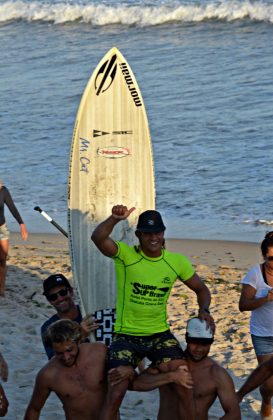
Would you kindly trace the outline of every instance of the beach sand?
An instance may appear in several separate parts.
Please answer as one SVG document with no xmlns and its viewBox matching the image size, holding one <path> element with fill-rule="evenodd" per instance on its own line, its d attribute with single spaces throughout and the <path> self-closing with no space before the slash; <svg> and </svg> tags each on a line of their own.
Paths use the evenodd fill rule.
<svg viewBox="0 0 273 420">
<path fill-rule="evenodd" d="M 1 322 L 0 349 L 9 365 L 9 378 L 4 387 L 10 403 L 9 412 L 6 418 L 10 420 L 21 420 L 31 395 L 35 377 L 38 371 L 47 361 L 40 339 L 40 325 L 55 312 L 42 295 L 42 280 L 52 273 L 61 272 L 71 279 L 71 272 L 67 240 L 60 234 L 31 234 L 27 242 L 23 242 L 18 234 L 12 234 L 6 288 L 6 298 L 1 298 Z M 259 244 L 222 241 L 174 240 L 168 239 L 167 244 L 168 249 L 182 253 L 190 258 L 200 276 L 204 279 L 212 294 L 211 312 L 216 322 L 217 329 L 210 355 L 229 371 L 237 389 L 248 375 L 257 365 L 249 334 L 249 313 L 239 313 L 238 306 L 241 278 L 251 266 L 260 261 Z M 197 313 L 196 296 L 187 288 L 177 281 L 170 296 L 168 312 L 172 330 L 184 347 L 184 339 L 186 320 Z M 155 420 L 158 406 L 158 390 L 144 393 L 128 392 L 122 405 L 121 412 L 121 420 Z M 259 419 L 260 396 L 257 390 L 247 396 L 241 406 L 243 420 Z M 64 418 L 61 404 L 55 395 L 51 395 L 42 411 L 41 420 L 55 420 Z M 209 419 L 218 419 L 224 414 L 217 400 L 210 411 Z"/>
</svg>

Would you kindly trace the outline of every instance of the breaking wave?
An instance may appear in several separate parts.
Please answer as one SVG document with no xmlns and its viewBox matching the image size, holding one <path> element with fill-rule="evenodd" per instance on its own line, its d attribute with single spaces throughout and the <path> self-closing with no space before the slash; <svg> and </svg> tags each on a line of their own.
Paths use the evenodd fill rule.
<svg viewBox="0 0 273 420">
<path fill-rule="evenodd" d="M 39 21 L 61 24 L 76 22 L 100 26 L 113 24 L 141 26 L 141 27 L 159 25 L 170 23 L 185 22 L 200 22 L 211 19 L 231 22 L 237 20 L 244 20 L 246 19 L 257 22 L 266 22 L 273 23 L 273 6 L 259 1 L 254 2 L 246 1 L 230 1 L 214 2 L 199 5 L 172 3 L 149 6 L 144 4 L 134 5 L 129 3 L 125 4 L 110 5 L 93 3 L 86 4 L 79 2 L 74 3 L 60 2 L 55 3 L 36 1 L 8 1 L 0 3 L 0 22 L 7 22 L 15 20 L 23 20 L 28 22 Z"/>
</svg>

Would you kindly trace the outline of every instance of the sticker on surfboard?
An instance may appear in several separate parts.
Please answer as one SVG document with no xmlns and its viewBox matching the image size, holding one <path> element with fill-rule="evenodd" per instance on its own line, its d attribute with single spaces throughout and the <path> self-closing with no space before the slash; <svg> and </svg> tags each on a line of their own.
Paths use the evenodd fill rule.
<svg viewBox="0 0 273 420">
<path fill-rule="evenodd" d="M 95 334 L 96 341 L 98 341 L 102 342 L 108 346 L 111 344 L 113 335 L 114 328 L 114 324 L 116 319 L 116 311 L 113 307 L 113 309 L 109 309 L 99 310 L 93 313 L 93 316 L 98 322 L 100 324 L 98 329 L 97 330 L 96 329 L 94 334 Z"/>
</svg>

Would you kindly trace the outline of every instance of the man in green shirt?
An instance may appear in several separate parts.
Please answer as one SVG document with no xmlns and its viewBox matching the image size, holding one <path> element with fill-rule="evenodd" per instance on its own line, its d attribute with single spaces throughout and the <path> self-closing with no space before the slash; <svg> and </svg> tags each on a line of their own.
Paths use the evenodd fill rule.
<svg viewBox="0 0 273 420">
<path fill-rule="evenodd" d="M 165 227 L 160 214 L 154 210 L 148 210 L 139 216 L 136 233 L 139 240 L 139 246 L 129 246 L 122 242 L 115 242 L 110 236 L 116 224 L 128 218 L 134 209 L 121 205 L 117 205 L 112 208 L 112 215 L 97 226 L 91 237 L 97 247 L 105 255 L 114 259 L 116 270 L 117 292 L 117 319 L 115 325 L 115 336 L 109 350 L 109 371 L 114 368 L 122 366 L 124 370 L 124 380 L 115 385 L 109 386 L 105 405 L 101 416 L 102 420 L 112 420 L 117 419 L 119 407 L 131 381 L 134 377 L 134 369 L 145 356 L 161 371 L 165 372 L 184 364 L 184 354 L 176 338 L 171 334 L 167 320 L 167 302 L 173 284 L 178 277 L 187 286 L 196 293 L 199 310 L 199 317 L 207 322 L 214 331 L 214 323 L 209 311 L 211 297 L 208 289 L 195 272 L 189 260 L 180 254 L 167 251 L 164 246 L 165 242 L 164 235 Z M 194 420 L 194 406 L 191 385 L 187 388 L 180 385 L 174 385 L 174 389 L 178 396 L 180 419 Z"/>
</svg>

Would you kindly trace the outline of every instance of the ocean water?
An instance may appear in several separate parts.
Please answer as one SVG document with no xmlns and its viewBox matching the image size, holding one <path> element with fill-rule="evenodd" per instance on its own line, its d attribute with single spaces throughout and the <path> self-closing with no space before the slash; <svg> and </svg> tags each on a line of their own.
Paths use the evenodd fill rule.
<svg viewBox="0 0 273 420">
<path fill-rule="evenodd" d="M 244 240 L 259 242 L 267 231 L 273 228 L 272 199 L 273 171 L 273 1 L 244 1 L 145 0 L 131 1 L 43 0 L 5 1 L 0 2 L 0 122 L 1 126 L 0 149 L 0 177 L 10 190 L 30 232 L 53 232 L 57 231 L 33 208 L 38 205 L 66 230 L 66 197 L 69 151 L 75 117 L 82 93 L 91 74 L 102 57 L 113 45 L 117 46 L 130 63 L 142 92 L 149 120 L 152 139 L 156 180 L 157 207 L 162 213 L 167 225 L 167 237 Z M 7 220 L 12 231 L 19 229 L 6 209 Z"/>
</svg>

